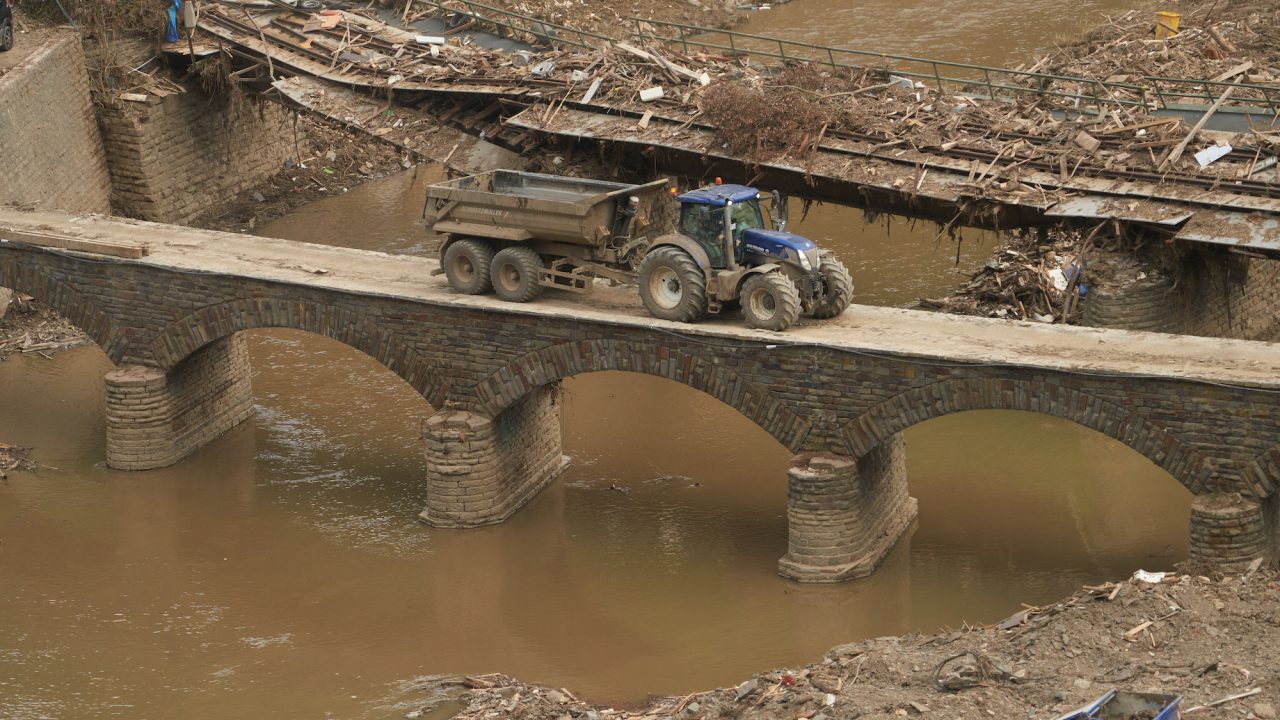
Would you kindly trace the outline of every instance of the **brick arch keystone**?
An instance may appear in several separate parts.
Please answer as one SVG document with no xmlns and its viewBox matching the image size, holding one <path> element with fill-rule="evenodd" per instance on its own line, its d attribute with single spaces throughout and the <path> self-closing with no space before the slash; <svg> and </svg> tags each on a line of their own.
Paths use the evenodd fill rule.
<svg viewBox="0 0 1280 720">
<path fill-rule="evenodd" d="M 852 455 L 861 457 L 895 434 L 921 422 L 948 414 L 973 410 L 996 409 L 1029 411 L 1067 419 L 1111 437 L 1143 455 L 1170 474 L 1194 494 L 1208 493 L 1214 467 L 1201 452 L 1186 445 L 1164 427 L 1151 422 L 1120 406 L 1079 391 L 1037 381 L 948 379 L 909 390 L 880 403 L 843 427 L 840 433 Z"/>
<path fill-rule="evenodd" d="M 19 264 L 17 272 L 3 276 L 1 285 L 39 299 L 89 336 L 113 362 L 118 363 L 129 354 L 129 338 L 117 324 L 86 296 L 68 284 L 55 279 L 52 275 L 35 271 Z"/>
<path fill-rule="evenodd" d="M 370 356 L 403 379 L 437 408 L 442 401 L 445 390 L 438 374 L 412 345 L 391 334 L 380 331 L 375 323 L 360 315 L 336 306 L 278 298 L 251 298 L 204 306 L 164 328 L 150 343 L 150 354 L 156 364 L 167 372 L 197 351 L 210 343 L 243 330 L 274 327 L 301 330 L 334 339 Z"/>
<path fill-rule="evenodd" d="M 476 385 L 474 391 L 483 411 L 494 417 L 532 391 L 547 384 L 573 375 L 610 370 L 643 373 L 676 381 L 707 394 L 735 409 L 763 429 L 794 453 L 798 450 L 811 429 L 810 421 L 796 414 L 772 393 L 731 370 L 666 346 L 606 340 L 560 343 L 528 354 L 510 363 Z"/>
</svg>

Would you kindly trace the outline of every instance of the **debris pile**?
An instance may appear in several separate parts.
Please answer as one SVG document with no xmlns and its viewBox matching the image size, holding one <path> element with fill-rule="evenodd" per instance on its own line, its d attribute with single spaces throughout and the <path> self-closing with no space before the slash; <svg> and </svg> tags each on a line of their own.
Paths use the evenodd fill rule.
<svg viewBox="0 0 1280 720">
<path fill-rule="evenodd" d="M 30 448 L 21 447 L 0 442 L 0 480 L 7 480 L 7 471 L 20 470 L 30 471 L 35 469 L 35 464 L 30 458 Z"/>
<path fill-rule="evenodd" d="M 1017 69 L 1063 76 L 1073 76 L 1144 87 L 1153 93 L 1169 93 L 1168 100 L 1176 104 L 1180 93 L 1194 92 L 1198 96 L 1210 91 L 1202 82 L 1156 82 L 1156 79 L 1181 78 L 1229 82 L 1238 76 L 1227 74 L 1241 65 L 1249 66 L 1237 73 L 1243 86 L 1236 99 L 1265 97 L 1265 93 L 1248 85 L 1276 85 L 1280 70 L 1280 48 L 1274 28 L 1280 19 L 1280 9 L 1274 3 L 1257 0 L 1232 0 L 1220 3 L 1197 4 L 1181 14 L 1179 32 L 1167 38 L 1157 38 L 1154 32 L 1157 20 L 1149 9 L 1128 11 L 1096 29 L 1077 42 L 1056 49 Z"/>
<path fill-rule="evenodd" d="M 10 302 L 7 313 L 0 317 L 0 361 L 15 353 L 36 354 L 49 359 L 54 352 L 88 343 L 86 334 L 48 307 L 23 294 L 15 294 Z"/>
<path fill-rule="evenodd" d="M 739 718 L 746 720 L 889 718 L 905 717 L 974 718 L 1057 717 L 1093 700 L 1110 688 L 1185 695 L 1183 714 L 1213 709 L 1240 718 L 1274 718 L 1280 695 L 1275 668 L 1280 667 L 1280 618 L 1276 611 L 1277 574 L 1255 567 L 1244 575 L 1209 577 L 1189 574 L 1140 572 L 1130 579 L 1091 586 L 1056 604 L 1025 607 L 999 623 L 931 635 L 873 639 L 832 648 L 819 663 L 761 673 L 734 686 L 657 699 L 635 709 L 604 708 L 583 702 L 567 690 L 521 683 L 503 675 L 438 678 L 417 690 L 433 698 L 447 696 L 463 705 L 457 719 L 589 720 Z M 405 717 L 423 717 L 435 703 L 414 705 Z"/>
<path fill-rule="evenodd" d="M 1011 234 L 1001 248 L 953 295 L 943 298 L 921 298 L 917 307 L 952 314 L 1054 323 L 1077 323 L 1083 311 L 1080 299 L 1087 291 L 1080 269 L 1087 260 L 1084 239 L 1080 233 L 1072 231 L 1054 233 L 1052 239 L 1038 238 L 1034 233 L 1020 231 Z"/>
<path fill-rule="evenodd" d="M 1259 129 L 1231 136 L 1207 136 L 1208 122 L 1219 105 L 1209 106 L 1199 122 L 1187 128 L 1180 118 L 1154 116 L 1151 107 L 1127 104 L 1092 86 L 1074 91 L 1097 97 L 1063 114 L 1064 99 L 1031 86 L 996 100 L 976 98 L 953 83 L 942 89 L 895 74 L 890 67 L 846 67 L 792 62 L 786 67 L 761 65 L 747 54 L 665 45 L 651 38 L 603 43 L 596 49 L 570 47 L 535 52 L 478 48 L 461 37 L 421 37 L 355 13 L 236 12 L 215 4 L 200 16 L 203 29 L 265 57 L 270 74 L 296 72 L 393 96 L 410 105 L 426 96 L 445 94 L 483 100 L 473 111 L 497 124 L 515 113 L 549 128 L 565 104 L 638 117 L 636 133 L 670 144 L 704 144 L 696 132 L 712 131 L 717 146 L 762 162 L 787 158 L 804 162 L 833 144 L 893 160 L 901 183 L 922 181 L 916 169 L 929 163 L 949 163 L 950 172 L 967 167 L 972 194 L 1009 192 L 1052 199 L 1044 177 L 1063 183 L 1086 178 L 1184 186 L 1189 193 L 1216 190 L 1280 198 L 1275 169 L 1280 133 Z M 1184 41 L 1174 38 L 1136 42 L 1133 49 L 1152 56 L 1173 53 Z M 1249 83 L 1256 64 L 1237 63 L 1222 79 Z M 1052 82 L 1060 93 L 1062 81 L 1041 76 L 1015 76 L 1027 83 Z"/>
<path fill-rule="evenodd" d="M 378 0 L 383 7 L 398 10 L 405 7 L 404 18 L 408 24 L 426 15 L 444 16 L 448 27 L 455 32 L 466 30 L 480 30 L 528 42 L 544 43 L 554 41 L 560 33 L 574 39 L 574 32 L 558 31 L 549 25 L 539 26 L 535 23 L 514 22 L 503 13 L 511 13 L 538 21 L 608 36 L 616 36 L 619 30 L 631 24 L 629 18 L 636 16 L 707 27 L 726 27 L 738 21 L 752 4 L 731 0 L 623 0 L 606 3 L 593 2 L 589 0 L 487 0 L 483 3 L 471 1 L 446 0 L 406 3 L 402 0 Z M 529 29 L 525 32 L 513 31 L 510 25 Z"/>
</svg>

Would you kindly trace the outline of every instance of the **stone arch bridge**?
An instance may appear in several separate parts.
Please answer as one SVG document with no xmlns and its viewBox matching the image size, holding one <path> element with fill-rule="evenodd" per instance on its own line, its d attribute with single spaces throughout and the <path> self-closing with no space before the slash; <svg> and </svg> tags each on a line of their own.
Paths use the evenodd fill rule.
<svg viewBox="0 0 1280 720">
<path fill-rule="evenodd" d="M 774 334 L 722 322 L 684 325 L 650 319 L 626 289 L 597 288 L 594 298 L 556 298 L 521 306 L 449 292 L 431 260 L 97 217 L 0 211 L 0 285 L 40 298 L 88 333 L 118 367 L 106 376 L 107 460 L 115 468 L 140 470 L 174 464 L 252 414 L 249 364 L 240 331 L 268 327 L 295 328 L 339 340 L 377 359 L 425 397 L 435 411 L 422 425 L 428 464 L 426 521 L 436 526 L 469 527 L 504 521 L 562 469 L 557 383 L 572 375 L 609 369 L 645 373 L 680 382 L 726 403 L 756 423 L 796 456 L 788 475 L 789 551 L 780 563 L 781 574 L 804 581 L 832 581 L 867 575 L 914 522 L 916 502 L 907 493 L 902 430 L 925 420 L 966 409 L 1012 409 L 1049 414 L 1092 428 L 1140 452 L 1198 496 L 1191 518 L 1192 557 L 1235 565 L 1274 553 L 1280 512 L 1280 345 L 1007 322 L 856 306 L 838 319 Z"/>
</svg>

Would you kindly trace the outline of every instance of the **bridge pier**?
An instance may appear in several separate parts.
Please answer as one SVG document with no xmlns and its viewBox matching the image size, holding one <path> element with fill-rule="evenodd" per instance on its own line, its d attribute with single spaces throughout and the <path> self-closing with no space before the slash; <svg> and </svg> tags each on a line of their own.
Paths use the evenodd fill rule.
<svg viewBox="0 0 1280 720">
<path fill-rule="evenodd" d="M 465 528 L 500 523 L 512 515 L 558 475 L 569 462 L 561 453 L 561 432 L 558 382 L 534 390 L 492 419 L 475 412 L 447 409 L 439 411 L 425 421 L 423 431 L 427 464 L 427 505 L 419 517 L 434 527 Z"/>
<path fill-rule="evenodd" d="M 1280 519 L 1280 500 L 1273 496 L 1262 501 L 1244 497 L 1235 493 L 1215 493 L 1196 497 L 1191 510 L 1189 559 L 1227 572 L 1243 570 L 1258 558 L 1277 559 L 1277 523 Z"/>
<path fill-rule="evenodd" d="M 147 470 L 172 465 L 248 418 L 254 411 L 247 346 L 241 336 L 233 335 L 213 343 L 189 357 L 167 373 L 158 368 L 134 365 L 121 366 L 105 375 L 106 407 L 107 463 L 112 468 L 124 470 Z"/>
<path fill-rule="evenodd" d="M 860 458 L 829 454 L 797 455 L 788 473 L 788 553 L 779 561 L 779 573 L 784 577 L 803 582 L 838 582 L 870 575 L 898 541 L 911 530 L 917 515 L 917 501 L 908 495 L 905 464 L 905 443 L 899 432 Z"/>
</svg>

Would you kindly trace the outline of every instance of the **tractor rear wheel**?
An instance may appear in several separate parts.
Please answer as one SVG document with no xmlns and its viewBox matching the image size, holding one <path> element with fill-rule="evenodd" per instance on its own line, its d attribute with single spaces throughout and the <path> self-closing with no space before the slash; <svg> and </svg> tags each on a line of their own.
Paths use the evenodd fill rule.
<svg viewBox="0 0 1280 720">
<path fill-rule="evenodd" d="M 741 295 L 742 310 L 747 325 L 752 328 L 782 331 L 791 326 L 800 317 L 801 305 L 799 293 L 794 283 L 780 271 L 751 275 L 743 285 Z"/>
<path fill-rule="evenodd" d="M 492 247 L 486 241 L 470 238 L 453 241 L 446 249 L 443 258 L 443 268 L 449 284 L 454 290 L 467 294 L 477 295 L 486 293 L 493 288 L 490 281 L 490 268 L 494 255 Z"/>
<path fill-rule="evenodd" d="M 850 272 L 844 264 L 833 258 L 824 258 L 819 269 L 823 293 L 813 299 L 812 309 L 809 316 L 815 319 L 827 319 L 840 315 L 851 303 L 853 292 L 853 283 Z"/>
<path fill-rule="evenodd" d="M 522 303 L 530 301 L 540 295 L 543 289 L 541 278 L 543 267 L 541 258 L 533 249 L 523 246 L 512 246 L 499 251 L 493 258 L 490 277 L 496 295 L 505 301 Z"/>
<path fill-rule="evenodd" d="M 640 265 L 638 276 L 640 294 L 645 307 L 655 318 L 682 322 L 693 322 L 705 315 L 708 305 L 705 275 L 689 254 L 675 247 L 666 246 L 655 249 L 646 255 Z"/>
</svg>

